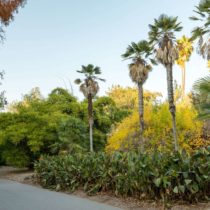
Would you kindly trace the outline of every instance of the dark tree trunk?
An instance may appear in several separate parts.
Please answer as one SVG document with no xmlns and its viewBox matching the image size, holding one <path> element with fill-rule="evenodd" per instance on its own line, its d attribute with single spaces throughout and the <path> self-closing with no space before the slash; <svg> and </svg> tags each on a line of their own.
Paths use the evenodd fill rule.
<svg viewBox="0 0 210 210">
<path fill-rule="evenodd" d="M 93 152 L 93 109 L 92 100 L 92 96 L 90 93 L 88 96 L 88 113 L 89 123 L 89 127 L 90 143 L 90 151 Z"/>
<path fill-rule="evenodd" d="M 143 91 L 143 85 L 142 83 L 138 83 L 138 93 L 139 109 L 139 115 L 140 131 L 140 140 L 142 144 L 142 148 L 143 148 L 143 144 L 144 144 L 143 140 L 144 124 L 144 106 Z"/>
<path fill-rule="evenodd" d="M 174 103 L 174 99 L 173 84 L 173 79 L 172 68 L 172 64 L 167 64 L 166 66 L 167 80 L 167 84 L 168 98 L 169 108 L 172 118 L 173 134 L 174 141 L 174 145 L 175 151 L 178 151 L 177 133 L 176 128 L 176 108 Z"/>
</svg>

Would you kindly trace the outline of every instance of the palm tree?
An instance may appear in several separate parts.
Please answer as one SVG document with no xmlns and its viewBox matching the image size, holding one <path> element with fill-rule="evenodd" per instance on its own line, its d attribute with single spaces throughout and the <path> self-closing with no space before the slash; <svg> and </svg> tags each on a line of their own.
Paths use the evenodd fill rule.
<svg viewBox="0 0 210 210">
<path fill-rule="evenodd" d="M 177 46 L 179 54 L 179 58 L 176 61 L 177 64 L 181 67 L 182 73 L 182 99 L 184 98 L 185 94 L 185 89 L 186 73 L 186 62 L 190 60 L 189 59 L 192 53 L 193 49 L 192 45 L 192 41 L 188 38 L 186 36 L 182 36 L 182 38 L 178 40 L 177 41 Z"/>
<path fill-rule="evenodd" d="M 149 25 L 150 30 L 149 35 L 150 41 L 153 45 L 153 46 L 158 48 L 156 50 L 155 48 L 156 57 L 159 63 L 160 63 L 166 68 L 167 78 L 167 88 L 168 96 L 169 108 L 172 118 L 173 131 L 173 135 L 175 151 L 179 150 L 178 149 L 178 145 L 176 127 L 176 108 L 174 102 L 173 80 L 173 66 L 174 62 L 178 59 L 178 51 L 176 46 L 175 45 L 175 39 L 174 32 L 178 32 L 182 30 L 182 28 L 178 22 L 177 21 L 178 17 L 170 17 L 166 15 L 162 14 L 159 18 L 154 20 L 154 24 L 153 25 Z"/>
<path fill-rule="evenodd" d="M 210 76 L 206 76 L 206 77 L 200 79 L 194 83 L 193 88 L 193 101 L 199 112 L 199 118 L 203 120 L 210 119 Z"/>
<path fill-rule="evenodd" d="M 196 21 L 200 21 L 204 24 L 202 26 L 194 28 L 192 31 L 192 40 L 198 39 L 198 53 L 205 59 L 210 60 L 210 0 L 201 0 L 200 2 L 194 11 L 198 16 L 193 16 L 189 18 L 192 20 Z"/>
<path fill-rule="evenodd" d="M 88 100 L 88 111 L 90 138 L 90 150 L 92 153 L 93 149 L 93 105 L 92 101 L 94 97 L 95 97 L 99 90 L 99 86 L 97 80 L 104 81 L 106 81 L 105 80 L 98 77 L 101 73 L 101 69 L 98 67 L 97 66 L 95 67 L 91 64 L 90 64 L 86 66 L 82 66 L 81 70 L 78 70 L 77 72 L 82 74 L 86 77 L 82 80 L 80 79 L 76 79 L 75 82 L 76 84 L 80 85 L 80 90 Z"/>
<path fill-rule="evenodd" d="M 137 43 L 132 42 L 131 45 L 128 46 L 126 52 L 121 56 L 125 59 L 130 59 L 133 61 L 132 62 L 129 66 L 129 71 L 130 77 L 133 82 L 137 84 L 138 88 L 138 92 L 139 110 L 140 133 L 140 141 L 143 141 L 144 121 L 144 101 L 143 90 L 143 86 L 146 81 L 148 77 L 149 72 L 152 70 L 152 66 L 149 63 L 149 61 L 154 63 L 154 59 L 149 59 L 149 55 L 151 55 L 151 51 L 152 49 L 149 44 L 146 40 L 143 40 Z"/>
</svg>

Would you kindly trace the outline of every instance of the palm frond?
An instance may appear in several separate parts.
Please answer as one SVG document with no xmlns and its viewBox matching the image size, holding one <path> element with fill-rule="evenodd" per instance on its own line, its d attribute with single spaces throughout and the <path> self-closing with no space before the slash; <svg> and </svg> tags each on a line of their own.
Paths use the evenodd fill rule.
<svg viewBox="0 0 210 210">
<path fill-rule="evenodd" d="M 194 21 L 199 21 L 203 24 L 201 26 L 194 28 L 191 32 L 192 35 L 191 40 L 198 40 L 198 48 L 197 52 L 205 59 L 206 58 L 208 59 L 210 56 L 209 47 L 210 49 L 210 39 L 209 41 L 210 33 L 210 27 L 209 29 L 210 23 L 210 0 L 201 0 L 197 7 L 195 5 L 196 10 L 194 10 L 197 16 L 193 16 L 189 18 Z M 201 40 L 206 36 L 207 36 L 205 44 L 203 41 L 201 45 Z"/>
<path fill-rule="evenodd" d="M 93 70 L 95 74 L 101 74 L 101 70 L 100 67 L 96 66 Z"/>
<path fill-rule="evenodd" d="M 198 110 L 199 114 L 198 118 L 202 120 L 205 119 L 210 119 L 210 76 L 209 76 L 202 78 L 195 82 L 193 86 L 193 92 L 192 90 L 193 95 L 193 99 L 195 106 Z"/>
<path fill-rule="evenodd" d="M 210 94 L 210 76 L 207 76 L 198 80 L 194 83 L 193 88 L 195 91 L 203 93 L 207 93 Z"/>
<path fill-rule="evenodd" d="M 104 82 L 105 80 L 97 76 L 101 74 L 101 70 L 100 67 L 92 65 L 93 64 L 89 64 L 86 66 L 82 65 L 81 68 L 81 70 L 77 70 L 78 73 L 82 73 L 84 75 L 85 79 L 82 81 L 81 79 L 77 79 L 76 78 L 75 83 L 80 85 L 80 91 L 84 94 L 85 98 L 86 96 L 87 98 L 89 94 L 91 94 L 93 98 L 97 93 L 99 89 L 99 84 L 98 86 L 97 80 L 103 81 Z"/>
<path fill-rule="evenodd" d="M 81 84 L 82 83 L 81 79 L 77 79 L 73 82 L 76 84 Z"/>
<path fill-rule="evenodd" d="M 158 19 L 154 19 L 154 24 L 152 25 L 151 23 L 149 26 L 150 31 L 149 32 L 149 37 L 150 43 L 154 43 L 157 44 L 164 36 L 168 36 L 170 40 L 171 39 L 174 39 L 174 32 L 178 32 L 182 30 L 182 27 L 180 22 L 178 22 L 178 17 L 172 17 L 165 14 L 161 14 Z"/>
</svg>

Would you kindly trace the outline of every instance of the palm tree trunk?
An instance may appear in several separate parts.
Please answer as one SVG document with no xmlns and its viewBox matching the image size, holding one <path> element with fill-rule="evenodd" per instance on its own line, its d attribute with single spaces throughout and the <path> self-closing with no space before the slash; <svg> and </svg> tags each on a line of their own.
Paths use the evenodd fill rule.
<svg viewBox="0 0 210 210">
<path fill-rule="evenodd" d="M 144 108 L 143 93 L 143 87 L 141 83 L 139 83 L 138 86 L 138 97 L 139 101 L 138 99 L 139 103 L 139 115 L 140 129 L 140 133 L 141 137 L 143 135 L 144 125 L 144 118 L 143 120 L 144 114 Z"/>
<path fill-rule="evenodd" d="M 142 144 L 142 149 L 143 147 L 143 142 L 144 144 L 143 140 L 144 124 L 144 106 L 143 91 L 143 87 L 142 83 L 138 83 L 138 93 L 139 109 L 139 115 L 140 131 L 140 140 Z"/>
<path fill-rule="evenodd" d="M 182 69 L 182 100 L 184 98 L 185 94 L 185 87 L 186 73 L 186 69 L 185 64 Z"/>
<path fill-rule="evenodd" d="M 90 93 L 88 96 L 88 111 L 89 123 L 89 127 L 90 143 L 90 152 L 93 152 L 93 111 L 92 100 L 92 96 Z"/>
<path fill-rule="evenodd" d="M 178 151 L 177 133 L 176 128 L 176 108 L 174 104 L 174 100 L 173 83 L 173 79 L 172 68 L 172 64 L 168 64 L 166 65 L 167 79 L 167 86 L 168 96 L 169 108 L 172 118 L 173 133 L 174 143 L 174 147 L 175 151 Z"/>
</svg>

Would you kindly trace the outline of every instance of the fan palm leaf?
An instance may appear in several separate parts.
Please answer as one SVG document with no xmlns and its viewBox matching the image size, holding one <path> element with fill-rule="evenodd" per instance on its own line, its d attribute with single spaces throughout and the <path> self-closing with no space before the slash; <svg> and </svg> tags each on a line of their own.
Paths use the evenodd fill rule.
<svg viewBox="0 0 210 210">
<path fill-rule="evenodd" d="M 191 39 L 194 40 L 198 39 L 198 43 L 197 52 L 205 59 L 210 60 L 210 0 L 201 0 L 197 7 L 196 5 L 195 8 L 197 8 L 193 11 L 195 12 L 197 16 L 193 16 L 189 18 L 192 20 L 201 22 L 201 26 L 196 27 L 191 31 L 192 35 Z"/>
<path fill-rule="evenodd" d="M 209 76 L 202 78 L 195 82 L 193 86 L 193 95 L 194 103 L 197 108 L 199 112 L 199 118 L 202 119 L 210 119 L 210 76 Z"/>
</svg>

